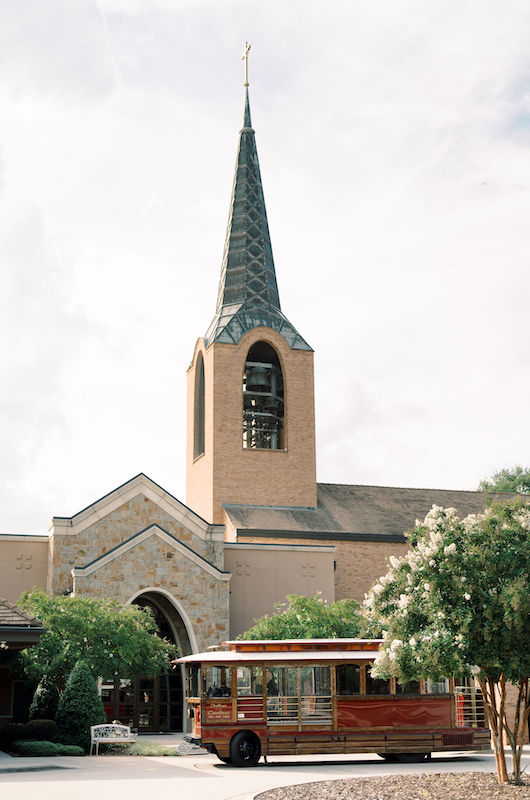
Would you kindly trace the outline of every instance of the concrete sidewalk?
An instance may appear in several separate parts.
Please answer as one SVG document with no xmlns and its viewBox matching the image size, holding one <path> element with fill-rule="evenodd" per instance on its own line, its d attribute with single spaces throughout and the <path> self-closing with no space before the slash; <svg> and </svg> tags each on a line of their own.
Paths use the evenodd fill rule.
<svg viewBox="0 0 530 800">
<path fill-rule="evenodd" d="M 79 767 L 79 762 L 87 757 L 43 756 L 13 756 L 0 750 L 0 774 L 6 773 L 68 769 L 74 769 Z M 167 733 L 163 734 L 140 734 L 137 741 L 150 743 L 177 750 L 179 757 L 208 755 L 207 751 L 185 742 L 183 733 Z M 132 759 L 139 758 L 154 758 L 158 756 L 126 756 L 112 755 L 111 759 L 120 758 Z"/>
</svg>

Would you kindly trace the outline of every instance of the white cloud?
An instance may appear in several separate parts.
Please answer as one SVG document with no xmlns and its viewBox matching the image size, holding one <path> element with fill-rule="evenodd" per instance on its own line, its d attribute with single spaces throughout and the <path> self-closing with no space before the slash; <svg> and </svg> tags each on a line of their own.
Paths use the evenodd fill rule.
<svg viewBox="0 0 530 800">
<path fill-rule="evenodd" d="M 529 442 L 518 410 L 528 394 L 528 213 L 530 189 L 529 17 L 525 2 L 376 3 L 229 2 L 154 0 L 112 0 L 15 4 L 0 0 L 0 88 L 2 103 L 3 268 L 8 288 L 3 349 L 4 374 L 18 405 L 4 409 L 4 419 L 14 419 L 2 469 L 8 483 L 0 529 L 44 527 L 50 514 L 70 514 L 141 469 L 184 500 L 184 375 L 196 338 L 204 333 L 213 314 L 242 102 L 242 43 L 251 41 L 251 99 L 283 310 L 316 351 L 319 479 L 333 481 L 471 488 L 498 467 L 528 461 Z"/>
<path fill-rule="evenodd" d="M 23 4 L 0 0 L 0 12 L 2 23 L 0 30 L 0 80 L 7 85 L 14 98 L 30 95 L 34 97 L 53 96 L 75 105 L 108 94 L 113 88 L 115 79 L 112 53 L 104 21 L 97 4 L 91 0 L 49 0 L 45 3 L 34 0 L 26 0 Z"/>
</svg>

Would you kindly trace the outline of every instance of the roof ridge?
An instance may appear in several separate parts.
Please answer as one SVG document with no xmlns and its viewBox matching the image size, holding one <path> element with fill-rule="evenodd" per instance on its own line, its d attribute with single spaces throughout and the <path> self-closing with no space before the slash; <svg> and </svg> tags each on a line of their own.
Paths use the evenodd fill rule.
<svg viewBox="0 0 530 800">
<path fill-rule="evenodd" d="M 327 482 L 321 482 L 317 482 L 317 486 L 340 486 L 362 488 L 370 488 L 393 489 L 416 491 L 443 492 L 459 492 L 473 494 L 504 494 L 510 496 L 517 493 L 490 492 L 480 490 L 458 489 L 452 489 L 428 487 L 421 487 L 417 486 L 413 487 L 383 485 L 379 484 L 354 484 Z"/>
</svg>

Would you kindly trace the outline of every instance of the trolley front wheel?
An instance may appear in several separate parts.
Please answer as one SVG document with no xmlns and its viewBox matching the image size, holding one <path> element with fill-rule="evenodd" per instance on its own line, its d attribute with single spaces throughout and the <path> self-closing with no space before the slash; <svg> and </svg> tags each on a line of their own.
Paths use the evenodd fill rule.
<svg viewBox="0 0 530 800">
<path fill-rule="evenodd" d="M 261 745 L 258 737 L 250 731 L 240 731 L 234 735 L 230 743 L 230 757 L 231 761 L 235 766 L 242 767 L 252 767 L 257 765 L 261 755 Z"/>
</svg>

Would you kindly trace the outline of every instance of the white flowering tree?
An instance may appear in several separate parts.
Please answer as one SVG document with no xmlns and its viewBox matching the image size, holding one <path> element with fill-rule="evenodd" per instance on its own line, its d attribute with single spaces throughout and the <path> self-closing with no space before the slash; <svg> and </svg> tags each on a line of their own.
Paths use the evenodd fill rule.
<svg viewBox="0 0 530 800">
<path fill-rule="evenodd" d="M 370 635 L 382 634 L 384 640 L 372 672 L 382 677 L 396 676 L 403 680 L 421 677 L 439 678 L 465 674 L 475 674 L 481 687 L 493 738 L 499 784 L 508 780 L 503 747 L 503 731 L 512 749 L 513 781 L 520 781 L 522 747 L 530 710 L 529 683 L 530 661 L 530 507 L 521 500 L 507 504 L 493 504 L 482 514 L 458 519 L 455 509 L 433 506 L 423 522 L 406 535 L 412 547 L 403 558 L 390 557 L 391 568 L 366 595 L 364 606 Z M 518 692 L 514 717 L 508 720 L 506 712 L 506 682 L 514 684 Z"/>
</svg>

